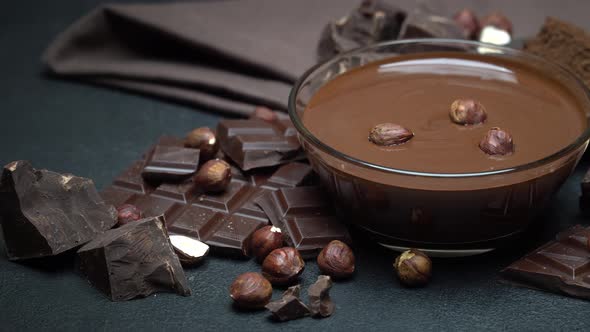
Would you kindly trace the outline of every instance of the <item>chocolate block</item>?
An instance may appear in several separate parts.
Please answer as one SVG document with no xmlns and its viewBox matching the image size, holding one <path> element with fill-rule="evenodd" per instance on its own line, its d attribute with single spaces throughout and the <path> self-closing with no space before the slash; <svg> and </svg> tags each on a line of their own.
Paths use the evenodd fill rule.
<svg viewBox="0 0 590 332">
<path fill-rule="evenodd" d="M 0 181 L 0 216 L 6 250 L 9 260 L 15 260 L 56 255 L 86 243 L 115 225 L 117 221 L 117 213 L 114 207 L 105 203 L 96 190 L 92 180 L 68 174 L 60 174 L 46 170 L 35 170 L 28 161 L 15 161 L 5 166 Z"/>
<path fill-rule="evenodd" d="M 338 221 L 331 205 L 320 188 L 315 187 L 284 188 L 269 192 L 258 198 L 255 201 L 267 215 L 273 225 L 279 227 L 287 235 L 286 240 L 289 245 L 297 248 L 303 257 L 308 258 L 313 257 L 326 245 L 333 240 L 340 240 L 350 244 L 350 237 L 346 227 Z"/>
<path fill-rule="evenodd" d="M 199 150 L 196 149 L 164 145 L 156 145 L 149 154 L 145 163 L 142 173 L 143 177 L 151 180 L 166 181 L 178 181 L 186 178 L 196 172 L 199 164 Z"/>
<path fill-rule="evenodd" d="M 559 234 L 556 239 L 538 248 L 512 264 L 501 272 L 504 279 L 510 283 L 517 285 L 556 293 L 584 299 L 590 299 L 590 251 L 589 244 L 590 228 L 577 225 Z"/>
<path fill-rule="evenodd" d="M 295 296 L 291 295 L 285 295 L 279 300 L 268 303 L 265 307 L 271 314 L 273 319 L 282 322 L 296 319 L 303 318 L 310 315 L 310 309 L 300 299 Z"/>
<path fill-rule="evenodd" d="M 129 223 L 116 229 L 110 230 L 82 247 L 78 252 L 81 270 L 91 284 L 107 295 L 113 301 L 124 301 L 139 297 L 145 297 L 157 292 L 174 292 L 180 295 L 187 296 L 191 294 L 184 272 L 171 244 L 166 231 L 164 217 L 160 216 Z"/>
<path fill-rule="evenodd" d="M 317 180 L 309 165 L 302 163 L 288 163 L 281 166 L 260 168 L 244 172 L 232 164 L 232 179 L 227 190 L 221 193 L 201 193 L 190 178 L 180 183 L 165 182 L 157 186 L 140 177 L 142 161 L 139 161 L 117 178 L 114 184 L 106 188 L 103 192 L 105 199 L 117 206 L 128 203 L 137 206 L 146 217 L 165 216 L 168 230 L 172 234 L 184 235 L 209 244 L 213 253 L 230 254 L 236 256 L 243 256 L 248 254 L 247 244 L 252 233 L 259 228 L 269 223 L 269 219 L 266 214 L 254 201 L 258 198 L 281 187 L 294 187 L 316 184 Z M 183 141 L 172 137 L 163 137 L 158 141 L 157 146 L 178 146 Z M 278 128 L 285 133 L 290 123 L 280 119 L 269 128 L 270 133 Z M 309 223 L 304 217 L 293 221 L 300 224 Z M 220 158 L 228 158 L 221 152 L 216 156 Z M 322 226 L 323 220 L 312 224 Z M 303 230 L 315 230 L 310 225 Z M 146 157 L 155 149 L 151 147 Z M 308 234 L 304 240 L 311 240 Z M 322 235 L 327 231 L 322 229 Z"/>
<path fill-rule="evenodd" d="M 589 58 L 590 50 L 590 34 L 577 26 L 553 17 L 547 17 L 545 22 L 536 37 L 526 42 L 524 48 L 527 51 L 559 64 L 565 67 L 575 74 L 590 88 L 590 62 Z"/>
<path fill-rule="evenodd" d="M 320 275 L 315 283 L 308 288 L 309 308 L 311 312 L 312 316 L 324 318 L 332 315 L 335 309 L 335 305 L 330 296 L 329 292 L 333 284 L 330 276 L 324 275 Z"/>
<path fill-rule="evenodd" d="M 220 121 L 217 129 L 217 133 L 221 148 L 225 154 L 243 170 L 245 171 L 256 168 L 278 165 L 302 158 L 299 142 L 291 129 L 292 125 L 287 121 L 280 121 L 268 122 L 257 119 L 249 119 L 247 120 L 224 120 Z"/>
</svg>

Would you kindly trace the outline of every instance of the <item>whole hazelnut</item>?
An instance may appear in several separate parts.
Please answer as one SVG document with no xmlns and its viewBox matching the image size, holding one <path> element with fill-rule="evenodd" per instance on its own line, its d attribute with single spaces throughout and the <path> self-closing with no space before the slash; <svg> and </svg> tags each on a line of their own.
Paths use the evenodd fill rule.
<svg viewBox="0 0 590 332">
<path fill-rule="evenodd" d="M 394 266 L 398 277 L 401 283 L 409 287 L 418 287 L 426 285 L 430 281 L 432 270 L 432 263 L 428 256 L 422 252 L 416 249 L 411 249 L 404 252 L 395 259 Z"/>
<path fill-rule="evenodd" d="M 318 267 L 323 274 L 328 275 L 334 278 L 347 278 L 353 275 L 355 268 L 355 257 L 351 248 L 343 242 L 338 240 L 333 240 L 326 246 L 323 249 L 320 253 L 317 258 Z"/>
<path fill-rule="evenodd" d="M 369 134 L 369 140 L 373 143 L 377 145 L 384 146 L 399 145 L 404 143 L 410 140 L 414 135 L 411 131 L 404 127 L 396 124 L 390 123 L 383 123 L 379 124 L 372 128 Z"/>
<path fill-rule="evenodd" d="M 218 141 L 214 133 L 210 128 L 206 127 L 201 127 L 193 130 L 187 134 L 184 144 L 186 147 L 198 149 L 200 150 L 199 155 L 200 160 L 205 161 L 210 159 L 214 157 L 218 150 Z"/>
<path fill-rule="evenodd" d="M 122 226 L 130 222 L 135 221 L 142 219 L 143 215 L 142 211 L 135 206 L 130 204 L 123 204 L 117 208 L 117 226 Z"/>
<path fill-rule="evenodd" d="M 214 159 L 206 162 L 193 177 L 196 188 L 205 192 L 215 193 L 216 192 L 221 192 L 225 190 L 229 184 L 232 178 L 231 167 L 228 163 L 220 159 Z"/>
<path fill-rule="evenodd" d="M 283 247 L 272 251 L 264 260 L 262 264 L 262 275 L 266 278 L 274 285 L 287 285 L 292 283 L 297 280 L 299 276 L 304 270 L 305 264 L 297 249 L 290 247 Z"/>
<path fill-rule="evenodd" d="M 271 122 L 275 121 L 279 118 L 278 117 L 277 113 L 266 107 L 262 106 L 259 106 L 255 108 L 253 113 L 251 114 L 250 118 L 256 118 L 261 119 L 265 121 Z"/>
<path fill-rule="evenodd" d="M 497 127 L 492 127 L 486 134 L 479 144 L 480 149 L 487 154 L 492 156 L 497 155 L 506 155 L 510 154 L 514 152 L 514 145 L 512 137 L 509 133 Z"/>
<path fill-rule="evenodd" d="M 498 29 L 508 32 L 511 36 L 513 31 L 513 26 L 510 20 L 501 12 L 497 11 L 490 14 L 484 17 L 481 21 L 481 27 L 492 26 Z"/>
<path fill-rule="evenodd" d="M 268 304 L 272 296 L 272 286 L 270 282 L 259 273 L 252 272 L 248 272 L 237 276 L 229 288 L 230 296 L 233 300 L 236 306 L 245 309 L 259 309 L 264 308 L 265 305 Z"/>
<path fill-rule="evenodd" d="M 458 124 L 465 125 L 473 125 L 483 123 L 487 118 L 487 114 L 484 106 L 480 103 L 474 100 L 470 99 L 456 99 L 451 105 L 449 114 L 452 121 Z"/>
<path fill-rule="evenodd" d="M 464 9 L 456 13 L 453 18 L 457 25 L 461 28 L 466 39 L 476 39 L 479 33 L 480 27 L 479 21 L 474 11 L 465 7 Z"/>
<path fill-rule="evenodd" d="M 284 238 L 280 228 L 272 226 L 265 226 L 254 232 L 250 241 L 250 253 L 256 258 L 258 262 L 262 262 L 270 252 L 283 246 L 283 242 Z"/>
</svg>

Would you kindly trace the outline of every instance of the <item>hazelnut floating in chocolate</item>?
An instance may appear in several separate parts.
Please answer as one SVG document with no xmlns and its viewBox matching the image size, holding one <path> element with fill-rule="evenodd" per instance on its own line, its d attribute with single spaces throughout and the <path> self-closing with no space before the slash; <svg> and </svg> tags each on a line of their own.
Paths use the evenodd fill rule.
<svg viewBox="0 0 590 332">
<path fill-rule="evenodd" d="M 418 287 L 426 285 L 430 281 L 432 270 L 432 263 L 428 256 L 421 251 L 416 249 L 411 249 L 404 252 L 396 258 L 394 265 L 397 275 L 401 283 L 409 287 Z"/>
<path fill-rule="evenodd" d="M 286 285 L 291 284 L 296 281 L 303 271 L 305 266 L 305 264 L 297 249 L 290 247 L 283 247 L 272 251 L 264 260 L 262 264 L 262 274 L 274 285 Z"/>
<path fill-rule="evenodd" d="M 231 181 L 232 174 L 230 165 L 226 162 L 220 159 L 214 159 L 206 162 L 195 175 L 194 178 L 195 187 L 199 190 L 210 193 L 221 192 L 225 190 Z"/>
<path fill-rule="evenodd" d="M 262 106 L 257 106 L 254 111 L 251 115 L 250 118 L 257 118 L 266 121 L 271 122 L 275 121 L 279 118 L 278 117 L 277 113 L 266 107 Z"/>
<path fill-rule="evenodd" d="M 338 240 L 333 240 L 321 251 L 317 258 L 318 266 L 321 272 L 334 278 L 347 278 L 353 275 L 355 268 L 355 257 L 351 248 L 343 242 Z"/>
<path fill-rule="evenodd" d="M 252 236 L 250 244 L 250 252 L 252 256 L 256 257 L 257 261 L 261 262 L 265 259 L 268 254 L 274 250 L 282 247 L 284 238 L 280 228 L 273 226 L 265 226 L 256 231 Z"/>
<path fill-rule="evenodd" d="M 411 131 L 404 127 L 397 124 L 389 123 L 381 123 L 372 128 L 369 134 L 369 140 L 376 145 L 385 146 L 399 145 L 404 143 L 410 140 L 414 135 Z"/>
<path fill-rule="evenodd" d="M 497 127 L 492 127 L 486 134 L 479 144 L 480 149 L 484 152 L 489 155 L 495 156 L 500 155 L 506 155 L 510 154 L 514 152 L 514 145 L 512 137 L 509 133 Z"/>
<path fill-rule="evenodd" d="M 199 149 L 199 158 L 203 161 L 209 160 L 214 157 L 218 150 L 218 141 L 214 133 L 210 128 L 206 127 L 201 127 L 193 130 L 186 135 L 184 146 L 192 148 Z"/>
<path fill-rule="evenodd" d="M 135 206 L 130 204 L 123 204 L 117 208 L 117 226 L 122 226 L 130 222 L 135 221 L 142 219 L 143 215 L 142 211 Z"/>
<path fill-rule="evenodd" d="M 452 121 L 455 123 L 463 125 L 474 125 L 482 123 L 487 119 L 487 116 L 485 108 L 482 104 L 472 99 L 456 99 L 451 105 L 449 114 Z"/>
<path fill-rule="evenodd" d="M 474 11 L 468 8 L 464 8 L 464 9 L 456 13 L 453 18 L 458 26 L 462 29 L 465 39 L 476 39 L 479 33 L 480 28 L 480 24 L 477 16 Z"/>
<path fill-rule="evenodd" d="M 272 286 L 270 282 L 259 273 L 252 272 L 248 272 L 238 276 L 233 282 L 230 287 L 230 296 L 233 300 L 236 306 L 245 309 L 259 309 L 264 308 L 264 306 L 268 304 L 272 296 Z"/>
</svg>

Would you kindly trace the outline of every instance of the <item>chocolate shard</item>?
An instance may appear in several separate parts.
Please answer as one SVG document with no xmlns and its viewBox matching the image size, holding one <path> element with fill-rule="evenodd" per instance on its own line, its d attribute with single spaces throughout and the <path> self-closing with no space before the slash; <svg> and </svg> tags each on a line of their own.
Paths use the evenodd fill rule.
<svg viewBox="0 0 590 332">
<path fill-rule="evenodd" d="M 285 188 L 268 192 L 254 200 L 267 215 L 273 225 L 281 229 L 286 235 L 286 242 L 297 249 L 304 258 L 313 258 L 326 245 L 333 240 L 339 240 L 347 243 L 351 242 L 347 228 L 335 216 L 335 212 L 321 188 L 314 186 L 307 187 Z"/>
<path fill-rule="evenodd" d="M 251 169 L 278 165 L 303 158 L 299 143 L 289 120 L 269 122 L 258 119 L 248 119 L 246 120 L 223 120 L 218 123 L 217 133 L 221 148 L 225 154 L 243 170 L 246 171 Z"/>
<path fill-rule="evenodd" d="M 68 174 L 60 174 L 46 170 L 35 170 L 28 161 L 14 161 L 5 166 L 0 181 L 0 216 L 6 250 L 9 260 L 16 260 L 56 255 L 86 243 L 114 226 L 117 221 L 117 213 L 114 207 L 105 203 L 96 190 L 92 180 Z"/>
<path fill-rule="evenodd" d="M 311 285 L 308 289 L 309 308 L 313 317 L 318 317 L 323 318 L 331 316 L 335 310 L 335 306 L 329 294 L 329 292 L 332 286 L 332 282 L 330 277 L 326 275 L 320 275 L 315 283 Z"/>
<path fill-rule="evenodd" d="M 402 24 L 406 16 L 405 12 L 380 0 L 364 0 L 361 5 L 348 15 L 327 24 L 323 29 L 317 50 L 318 57 L 320 61 L 325 60 L 345 51 L 377 42 L 387 40 L 393 40 L 398 37 Z"/>
<path fill-rule="evenodd" d="M 199 164 L 199 149 L 194 149 L 175 146 L 161 145 L 156 145 L 151 151 L 148 156 L 142 172 L 142 176 L 147 179 L 155 181 L 179 181 L 184 179 L 196 172 Z"/>
<path fill-rule="evenodd" d="M 572 24 L 553 17 L 547 17 L 545 22 L 536 37 L 526 42 L 524 48 L 527 51 L 559 64 L 565 67 L 575 74 L 585 83 L 587 87 L 590 87 L 590 33 Z"/>
<path fill-rule="evenodd" d="M 191 292 L 179 260 L 168 237 L 163 216 L 159 216 L 145 219 L 108 231 L 79 249 L 78 253 L 81 271 L 92 285 L 102 291 L 113 301 L 124 301 L 140 297 L 145 297 L 157 292 L 174 292 L 180 295 L 189 296 Z"/>
<path fill-rule="evenodd" d="M 556 239 L 536 249 L 504 269 L 501 273 L 504 280 L 513 285 L 527 287 L 584 299 L 590 299 L 590 249 L 589 244 L 590 228 L 577 225 L 557 235 Z"/>
<path fill-rule="evenodd" d="M 287 289 L 282 295 L 283 297 L 288 296 L 293 296 L 299 298 L 300 298 L 301 285 L 297 284 L 299 285 L 292 286 Z"/>
<path fill-rule="evenodd" d="M 265 307 L 267 309 L 271 312 L 273 319 L 280 321 L 287 321 L 302 318 L 310 315 L 310 311 L 308 307 L 298 298 L 294 296 L 290 295 L 285 295 L 282 299 L 268 303 Z"/>
<path fill-rule="evenodd" d="M 420 12 L 415 12 L 408 16 L 401 29 L 400 35 L 399 39 L 424 38 L 441 38 L 464 39 L 463 33 L 460 27 L 451 19 L 446 17 L 438 16 Z"/>
</svg>

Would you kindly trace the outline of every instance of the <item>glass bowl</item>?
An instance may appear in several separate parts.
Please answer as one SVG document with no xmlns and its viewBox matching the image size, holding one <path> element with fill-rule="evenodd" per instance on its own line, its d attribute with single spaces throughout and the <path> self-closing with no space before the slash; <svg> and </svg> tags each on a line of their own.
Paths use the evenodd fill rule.
<svg viewBox="0 0 590 332">
<path fill-rule="evenodd" d="M 298 132 L 299 138 L 312 166 L 319 175 L 322 183 L 328 190 L 343 221 L 367 232 L 381 244 L 397 251 L 410 247 L 422 249 L 439 256 L 454 256 L 478 254 L 492 250 L 498 246 L 507 244 L 526 228 L 573 171 L 588 145 L 590 126 L 571 144 L 550 156 L 515 167 L 484 172 L 459 174 L 429 173 L 385 167 L 351 157 L 323 143 L 305 127 L 302 117 L 311 98 L 322 86 L 339 75 L 374 61 L 406 54 L 446 51 L 481 54 L 485 57 L 506 57 L 524 64 L 545 75 L 550 75 L 566 87 L 571 94 L 586 112 L 590 111 L 590 95 L 584 85 L 564 68 L 533 55 L 512 49 L 469 41 L 436 39 L 419 39 L 386 42 L 365 47 L 341 54 L 308 70 L 297 82 L 291 92 L 289 100 L 289 114 Z"/>
</svg>

